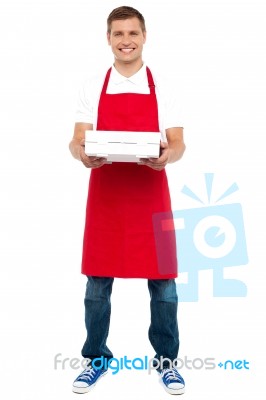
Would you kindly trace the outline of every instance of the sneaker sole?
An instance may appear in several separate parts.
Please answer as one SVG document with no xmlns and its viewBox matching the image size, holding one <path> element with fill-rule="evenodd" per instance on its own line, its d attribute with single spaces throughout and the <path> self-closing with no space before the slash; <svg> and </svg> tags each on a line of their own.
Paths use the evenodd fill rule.
<svg viewBox="0 0 266 400">
<path fill-rule="evenodd" d="M 163 387 L 166 392 L 172 395 L 180 395 L 185 393 L 185 385 L 183 388 L 177 389 L 172 389 L 167 387 L 163 382 L 161 378 L 159 378 L 159 382 L 162 387 Z"/>
<path fill-rule="evenodd" d="M 108 371 L 107 371 L 102 374 L 101 375 L 94 384 L 90 385 L 86 387 L 77 387 L 73 385 L 72 387 L 72 391 L 75 393 L 82 394 L 84 394 L 88 392 L 93 389 L 93 388 L 97 383 L 100 379 L 106 375 Z"/>
<path fill-rule="evenodd" d="M 164 388 L 166 392 L 167 392 L 172 395 L 181 395 L 185 393 L 185 387 L 183 388 L 177 389 L 173 389 L 167 388 L 164 384 L 163 386 Z"/>
</svg>

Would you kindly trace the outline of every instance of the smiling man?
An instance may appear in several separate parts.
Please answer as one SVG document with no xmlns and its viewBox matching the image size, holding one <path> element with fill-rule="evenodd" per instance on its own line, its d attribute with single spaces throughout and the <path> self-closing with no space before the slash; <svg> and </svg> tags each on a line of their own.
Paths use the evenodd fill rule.
<svg viewBox="0 0 266 400">
<path fill-rule="evenodd" d="M 162 384 L 167 392 L 173 394 L 182 394 L 185 390 L 184 381 L 172 362 L 177 358 L 179 347 L 179 336 L 177 320 L 177 297 L 175 281 L 177 274 L 177 262 L 174 230 L 169 232 L 164 251 L 164 267 L 159 266 L 153 222 L 153 216 L 157 213 L 166 213 L 171 218 L 171 202 L 165 166 L 180 159 L 184 152 L 183 129 L 180 125 L 178 112 L 174 98 L 153 74 L 143 61 L 142 56 L 143 47 L 146 41 L 145 21 L 141 13 L 132 7 L 123 6 L 113 10 L 107 20 L 107 40 L 114 55 L 114 65 L 102 76 L 86 81 L 80 92 L 74 135 L 70 145 L 71 154 L 91 170 L 87 204 L 83 246 L 82 273 L 87 276 L 87 284 L 85 296 L 85 320 L 87 337 L 82 349 L 82 356 L 90 360 L 85 370 L 78 376 L 73 385 L 73 391 L 77 393 L 87 393 L 107 372 L 106 365 L 113 358 L 113 354 L 106 344 L 109 330 L 111 307 L 110 300 L 114 278 L 142 278 L 147 280 L 150 297 L 151 320 L 148 334 L 151 344 L 155 350 L 154 365 L 160 375 Z M 106 158 L 87 156 L 84 151 L 85 130 L 94 130 L 102 131 L 161 132 L 160 158 L 141 159 L 139 163 L 123 162 L 106 163 Z"/>
<path fill-rule="evenodd" d="M 143 46 L 146 40 L 146 32 L 140 24 L 140 20 L 136 17 L 124 20 L 114 20 L 108 30 L 107 34 L 108 42 L 112 49 L 115 59 L 115 68 L 123 75 L 126 71 L 127 76 L 131 76 L 143 66 L 142 55 Z M 125 67 L 128 69 L 125 71 Z"/>
</svg>

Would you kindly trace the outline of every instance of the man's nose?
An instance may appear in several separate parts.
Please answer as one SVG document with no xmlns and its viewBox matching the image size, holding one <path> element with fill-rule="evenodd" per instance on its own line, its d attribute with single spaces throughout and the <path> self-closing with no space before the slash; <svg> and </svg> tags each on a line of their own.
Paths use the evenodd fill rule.
<svg viewBox="0 0 266 400">
<path fill-rule="evenodd" d="M 124 35 L 123 38 L 123 44 L 125 45 L 129 45 L 131 43 L 130 36 L 128 35 Z"/>
</svg>

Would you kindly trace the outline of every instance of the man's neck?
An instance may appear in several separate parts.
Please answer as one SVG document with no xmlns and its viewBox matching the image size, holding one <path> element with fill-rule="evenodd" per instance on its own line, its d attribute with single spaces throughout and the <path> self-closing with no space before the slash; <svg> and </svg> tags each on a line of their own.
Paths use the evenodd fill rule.
<svg viewBox="0 0 266 400">
<path fill-rule="evenodd" d="M 130 77 L 135 74 L 140 70 L 143 65 L 143 61 L 141 60 L 135 63 L 120 63 L 119 61 L 115 60 L 114 65 L 115 69 L 122 75 L 126 77 Z"/>
</svg>

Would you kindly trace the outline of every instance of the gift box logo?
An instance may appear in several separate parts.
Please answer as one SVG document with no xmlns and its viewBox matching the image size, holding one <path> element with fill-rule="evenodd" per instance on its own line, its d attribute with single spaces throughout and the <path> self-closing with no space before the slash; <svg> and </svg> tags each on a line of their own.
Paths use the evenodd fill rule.
<svg viewBox="0 0 266 400">
<path fill-rule="evenodd" d="M 245 297 L 247 293 L 247 287 L 242 281 L 234 279 L 224 279 L 223 274 L 224 268 L 248 264 L 248 258 L 242 210 L 241 204 L 236 203 L 220 205 L 206 205 L 192 190 L 185 185 L 181 192 L 204 205 L 198 208 L 179 210 L 168 213 L 158 213 L 153 215 L 153 220 L 159 271 L 162 276 L 170 272 L 167 268 L 167 256 L 166 251 L 169 234 L 174 228 L 175 232 L 179 274 L 186 271 L 188 278 L 188 284 L 177 283 L 178 296 L 180 301 L 198 301 L 198 271 L 208 269 L 213 271 L 213 297 Z M 214 174 L 207 173 L 205 177 L 205 181 L 209 204 L 211 203 L 212 186 Z M 217 203 L 239 189 L 234 182 L 213 204 Z"/>
</svg>

